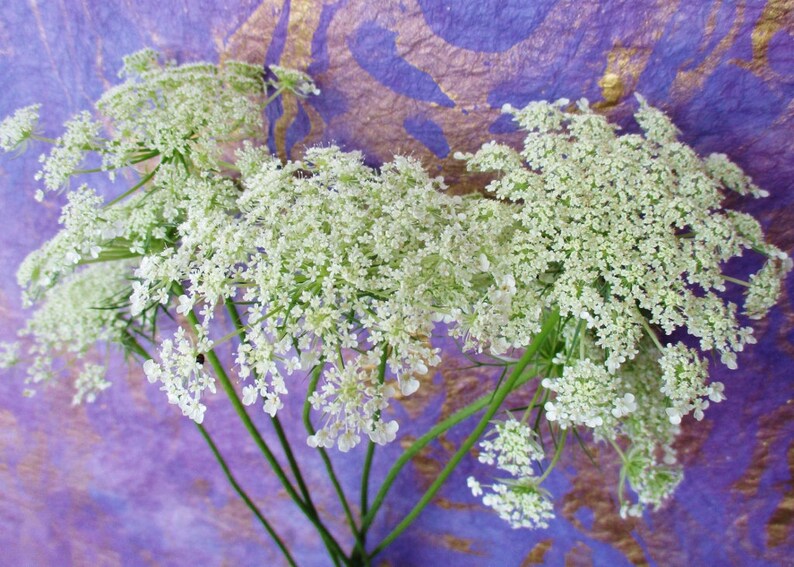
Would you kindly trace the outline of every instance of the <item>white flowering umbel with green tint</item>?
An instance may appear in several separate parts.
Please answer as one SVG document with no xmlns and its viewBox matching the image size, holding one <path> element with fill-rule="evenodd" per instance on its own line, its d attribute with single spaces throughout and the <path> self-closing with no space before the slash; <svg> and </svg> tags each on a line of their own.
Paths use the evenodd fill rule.
<svg viewBox="0 0 794 567">
<path fill-rule="evenodd" d="M 149 49 L 127 57 L 121 75 L 127 79 L 98 100 L 95 113 L 79 113 L 56 140 L 42 137 L 37 126 L 38 105 L 23 109 L 1 123 L 0 146 L 12 152 L 38 139 L 54 146 L 41 159 L 39 201 L 49 192 L 67 192 L 60 233 L 25 260 L 18 272 L 25 305 L 36 307 L 17 345 L 3 345 L 0 361 L 25 367 L 29 394 L 68 364 L 77 370 L 74 403 L 91 402 L 110 384 L 93 351 L 115 344 L 140 359 L 146 376 L 198 427 L 234 487 L 293 565 L 288 547 L 237 482 L 202 424 L 208 396 L 222 389 L 289 496 L 319 532 L 335 565 L 367 565 L 417 517 L 459 463 L 479 444 L 480 473 L 467 479 L 472 492 L 514 527 L 543 528 L 553 516 L 552 497 L 542 486 L 571 438 L 612 445 L 623 464 L 618 491 L 624 515 L 658 507 L 682 479 L 673 445 L 685 415 L 701 421 L 710 403 L 724 400 L 722 383 L 708 381 L 710 358 L 736 369 L 736 353 L 755 340 L 746 320 L 762 318 L 774 304 L 792 260 L 764 239 L 760 225 L 750 216 L 722 207 L 726 190 L 759 198 L 766 195 L 722 154 L 703 159 L 677 139 L 678 130 L 640 97 L 636 119 L 644 133 L 624 135 L 582 101 L 535 102 L 520 110 L 505 107 L 527 134 L 521 150 L 490 142 L 473 154 L 455 154 L 472 171 L 491 173 L 493 180 L 480 195 L 452 196 L 414 160 L 400 156 L 378 169 L 365 166 L 361 155 L 331 147 L 309 148 L 301 161 L 281 162 L 262 145 L 262 110 L 278 96 L 319 96 L 309 76 L 273 66 L 266 80 L 259 68 L 242 63 L 173 65 Z M 432 332 L 447 331 L 468 356 L 502 370 L 488 394 L 461 409 L 407 446 L 370 502 L 369 475 L 375 446 L 393 442 L 401 434 L 389 408 L 428 382 L 441 354 L 428 340 Z M 367 533 L 398 473 L 423 447 L 469 417 L 477 424 L 412 510 L 380 543 L 367 542 Z M 306 442 L 320 452 L 351 529 L 350 543 L 336 541 L 318 513 L 278 417 L 286 396 L 303 397 Z M 348 451 L 361 443 L 368 443 L 356 515 L 336 478 L 326 450 Z M 268 414 L 286 457 L 290 476 L 249 418 L 252 409 Z M 109 198 L 70 178 L 92 172 L 105 173 L 125 188 Z M 727 261 L 746 252 L 763 257 L 763 268 L 743 279 L 723 272 Z M 532 401 L 507 413 L 504 400 L 519 389 Z M 743 307 L 723 299 L 737 285 L 747 289 Z M 158 323 L 166 317 L 177 320 L 176 333 L 163 336 Z M 231 340 L 234 357 L 221 361 L 216 347 Z M 685 344 L 668 339 L 678 329 L 694 337 Z"/>
</svg>

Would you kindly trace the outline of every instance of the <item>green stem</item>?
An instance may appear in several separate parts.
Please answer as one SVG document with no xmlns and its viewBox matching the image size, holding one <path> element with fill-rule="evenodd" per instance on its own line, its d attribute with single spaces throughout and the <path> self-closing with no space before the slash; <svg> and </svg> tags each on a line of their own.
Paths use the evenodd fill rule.
<svg viewBox="0 0 794 567">
<path fill-rule="evenodd" d="M 375 444 L 370 440 L 368 444 L 367 453 L 365 459 L 361 483 L 361 508 L 362 526 L 361 530 L 362 536 L 362 540 L 366 541 L 366 536 L 368 525 L 363 522 L 368 513 L 368 498 L 370 473 L 375 450 Z M 383 385 L 385 378 L 386 367 L 390 350 L 388 345 L 384 346 L 378 369 L 378 382 Z M 377 416 L 380 417 L 380 412 Z"/>
<path fill-rule="evenodd" d="M 369 528 L 396 478 L 407 463 L 426 446 L 442 434 L 486 407 L 493 400 L 493 392 L 481 397 L 437 424 L 407 448 L 390 469 L 369 510 L 364 520 L 365 529 Z M 515 388 L 519 387 L 531 379 L 533 375 L 525 374 L 515 383 Z"/>
<path fill-rule="evenodd" d="M 313 503 L 310 494 L 283 428 L 278 417 L 274 416 L 271 420 L 280 443 L 285 453 L 291 470 L 300 490 L 304 500 L 309 508 L 316 514 L 316 508 Z M 239 335 L 243 342 L 247 342 L 247 336 L 245 331 L 245 327 L 237 310 L 233 302 L 228 297 L 225 301 L 225 305 L 235 328 L 233 335 Z"/>
<path fill-rule="evenodd" d="M 58 144 L 58 140 L 56 139 L 51 138 L 42 136 L 35 134 L 30 134 L 30 139 L 43 142 L 48 143 L 55 145 Z"/>
<path fill-rule="evenodd" d="M 355 539 L 355 548 L 353 556 L 357 555 L 365 560 L 365 564 L 369 564 L 367 555 L 364 546 L 364 542 L 362 533 L 363 529 L 359 529 L 354 519 L 346 497 L 326 451 L 322 446 L 317 448 L 336 493 L 339 500 L 343 508 L 346 518 Z M 308 400 L 311 395 L 315 390 L 319 381 L 323 366 L 321 361 L 313 370 L 311 374 L 310 382 L 303 408 L 303 423 L 309 435 L 315 435 L 316 431 L 311 423 L 310 412 L 311 406 Z"/>
<path fill-rule="evenodd" d="M 648 335 L 660 351 L 664 353 L 664 347 L 659 340 L 656 334 L 653 330 L 649 325 L 645 318 L 640 314 L 639 316 L 641 324 Z"/>
<path fill-rule="evenodd" d="M 368 492 L 370 472 L 375 450 L 375 444 L 370 440 L 368 444 L 362 475 L 361 488 L 361 513 L 362 519 L 365 518 L 368 512 Z M 366 536 L 367 526 L 362 524 L 362 537 Z"/>
<path fill-rule="evenodd" d="M 265 529 L 270 535 L 284 555 L 289 564 L 293 567 L 297 567 L 297 565 L 283 541 L 265 518 L 261 512 L 237 481 L 231 472 L 228 465 L 207 431 L 201 424 L 195 424 L 199 431 L 209 446 L 213 454 L 221 467 L 229 482 L 240 497 L 259 520 Z"/>
<path fill-rule="evenodd" d="M 344 558 L 345 555 L 341 548 L 314 511 L 303 501 L 291 483 L 269 447 L 260 434 L 246 411 L 214 350 L 209 350 L 206 354 L 206 358 L 210 362 L 221 385 L 240 419 L 269 464 L 290 497 L 319 532 L 333 558 L 337 554 Z M 195 332 L 199 325 L 197 317 L 192 311 L 188 311 L 187 317 Z M 184 295 L 184 289 L 177 282 L 174 286 L 180 295 Z"/>
<path fill-rule="evenodd" d="M 535 337 L 519 360 L 510 376 L 496 391 L 485 413 L 474 430 L 463 443 L 408 515 L 393 529 L 373 551 L 369 557 L 375 556 L 386 547 L 410 525 L 429 503 L 452 472 L 482 434 L 493 416 L 498 410 L 504 400 L 514 388 L 530 362 L 546 339 L 556 327 L 559 319 L 559 312 L 553 311 L 544 323 L 541 330 Z"/>
<path fill-rule="evenodd" d="M 282 540 L 274 530 L 271 525 L 265 518 L 259 509 L 236 480 L 231 471 L 227 463 L 209 434 L 201 424 L 195 423 L 196 426 L 207 443 L 230 483 L 234 489 L 253 513 L 273 539 L 284 555 L 289 564 L 294 567 L 298 567 Z M 138 340 L 134 338 L 131 334 L 125 333 L 124 344 L 130 347 L 132 351 L 147 360 L 152 358 L 150 354 L 144 349 Z"/>
<path fill-rule="evenodd" d="M 544 389 L 540 384 L 538 384 L 529 405 L 527 407 L 522 417 L 521 422 L 528 422 L 531 413 L 534 408 L 539 396 Z"/>
<path fill-rule="evenodd" d="M 153 170 L 146 175 L 134 186 L 127 191 L 117 197 L 113 199 L 104 206 L 107 208 L 122 200 L 128 196 L 135 192 L 141 187 L 147 183 L 156 173 L 160 167 L 159 163 Z"/>
<path fill-rule="evenodd" d="M 151 151 L 151 152 L 137 156 L 130 161 L 119 166 L 112 166 L 84 169 L 76 169 L 71 172 L 72 175 L 96 173 L 101 172 L 114 170 L 144 162 L 159 155 L 159 151 Z"/>
<path fill-rule="evenodd" d="M 221 160 L 218 160 L 218 164 L 225 168 L 230 170 L 239 172 L 240 168 L 234 164 L 232 163 Z"/>
<path fill-rule="evenodd" d="M 275 100 L 280 95 L 286 90 L 282 87 L 278 87 L 262 104 L 262 108 L 265 108 Z"/>
<path fill-rule="evenodd" d="M 737 279 L 729 276 L 723 275 L 723 280 L 731 282 L 737 284 L 744 287 L 750 288 L 751 286 L 749 283 L 743 280 Z"/>
<path fill-rule="evenodd" d="M 273 425 L 280 443 L 284 451 L 293 474 L 298 484 L 299 489 L 308 507 L 317 515 L 317 511 L 314 505 L 300 469 L 282 426 L 278 417 L 271 417 L 271 421 Z"/>
<path fill-rule="evenodd" d="M 539 485 L 546 479 L 556 465 L 561 455 L 567 439 L 568 430 L 564 430 L 562 436 L 560 440 L 557 444 L 555 452 L 549 465 L 538 480 L 536 484 Z"/>
</svg>

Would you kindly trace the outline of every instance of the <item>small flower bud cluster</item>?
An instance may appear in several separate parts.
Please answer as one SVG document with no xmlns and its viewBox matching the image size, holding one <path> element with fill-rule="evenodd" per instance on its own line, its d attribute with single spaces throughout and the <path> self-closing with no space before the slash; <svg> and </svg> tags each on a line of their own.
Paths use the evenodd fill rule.
<svg viewBox="0 0 794 567">
<path fill-rule="evenodd" d="M 107 368 L 102 365 L 86 363 L 75 381 L 75 393 L 72 400 L 72 405 L 78 405 L 84 402 L 93 403 L 96 399 L 97 395 L 111 386 L 111 382 L 105 379 Z"/>
<path fill-rule="evenodd" d="M 340 368 L 334 365 L 324 372 L 323 386 L 308 397 L 314 411 L 322 411 L 325 417 L 325 424 L 318 432 L 308 438 L 308 444 L 313 447 L 332 447 L 335 441 L 340 451 L 347 452 L 360 442 L 362 433 L 366 435 L 374 442 L 382 445 L 394 440 L 399 427 L 396 420 L 385 421 L 382 416 L 388 405 L 388 401 L 396 395 L 394 384 L 380 382 L 377 375 L 378 355 L 370 350 L 367 356 L 358 358 L 346 363 Z"/>
<path fill-rule="evenodd" d="M 17 110 L 14 114 L 5 118 L 0 124 L 0 146 L 4 151 L 9 152 L 19 149 L 23 149 L 26 142 L 35 131 L 38 124 L 40 105 L 35 104 Z"/>
<path fill-rule="evenodd" d="M 711 401 L 718 402 L 726 398 L 722 394 L 724 387 L 722 383 L 716 382 L 707 385 L 707 362 L 699 357 L 693 349 L 687 347 L 681 343 L 666 345 L 659 362 L 662 372 L 662 384 L 660 391 L 666 395 L 672 405 L 666 409 L 670 422 L 676 425 L 680 423 L 683 416 L 691 412 L 696 420 L 700 421 L 704 418 L 703 410 L 707 409 L 709 402 L 703 398 L 708 397 Z"/>
<path fill-rule="evenodd" d="M 50 191 L 57 191 L 67 187 L 69 180 L 82 163 L 87 153 L 97 148 L 99 134 L 102 126 L 88 111 L 83 111 L 65 123 L 66 131 L 56 142 L 55 146 L 49 155 L 41 154 L 40 159 L 43 168 L 35 175 L 37 180 L 43 180 L 45 188 Z"/>
<path fill-rule="evenodd" d="M 310 95 L 319 95 L 320 91 L 308 75 L 300 71 L 283 67 L 276 65 L 270 65 L 269 68 L 274 76 L 274 80 L 270 82 L 272 86 L 278 89 L 282 89 L 290 92 L 300 97 L 306 97 Z"/>
<path fill-rule="evenodd" d="M 510 475 L 512 479 L 503 479 L 491 485 L 483 485 L 473 477 L 467 478 L 467 483 L 474 497 L 483 496 L 483 503 L 494 510 L 515 529 L 520 528 L 548 528 L 548 521 L 554 517 L 552 504 L 537 486 L 537 479 L 535 475 L 535 463 L 544 459 L 544 453 L 537 440 L 537 434 L 527 425 L 510 416 L 506 421 L 496 423 L 491 433 L 492 439 L 485 439 L 480 444 L 482 451 L 479 456 L 479 462 L 494 466 Z M 486 493 L 483 488 L 489 489 Z"/>
</svg>

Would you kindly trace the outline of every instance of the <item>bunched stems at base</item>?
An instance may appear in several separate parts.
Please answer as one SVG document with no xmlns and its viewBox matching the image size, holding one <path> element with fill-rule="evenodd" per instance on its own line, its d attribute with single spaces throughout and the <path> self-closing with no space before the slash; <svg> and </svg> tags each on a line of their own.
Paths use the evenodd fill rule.
<svg viewBox="0 0 794 567">
<path fill-rule="evenodd" d="M 319 532 L 332 557 L 337 561 L 339 557 L 347 559 L 344 552 L 319 518 L 315 511 L 303 501 L 291 483 L 269 447 L 260 434 L 244 407 L 214 350 L 209 350 L 206 354 L 206 358 L 210 363 L 223 389 L 245 427 L 290 497 Z M 197 317 L 192 311 L 187 311 L 187 318 L 195 332 L 199 325 Z M 177 283 L 177 288 L 180 293 L 184 292 Z"/>
</svg>

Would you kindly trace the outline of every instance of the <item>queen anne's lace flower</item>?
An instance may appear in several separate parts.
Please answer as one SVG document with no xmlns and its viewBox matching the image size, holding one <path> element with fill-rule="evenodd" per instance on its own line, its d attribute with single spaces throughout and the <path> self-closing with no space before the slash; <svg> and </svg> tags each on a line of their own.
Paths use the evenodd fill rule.
<svg viewBox="0 0 794 567">
<path fill-rule="evenodd" d="M 388 406 L 388 400 L 396 395 L 394 389 L 390 384 L 379 382 L 377 375 L 377 354 L 371 353 L 365 357 L 345 362 L 343 367 L 339 368 L 333 365 L 324 373 L 324 381 L 320 389 L 309 396 L 309 401 L 314 409 L 324 414 L 324 424 L 318 432 L 308 438 L 308 444 L 313 447 L 331 447 L 335 441 L 340 451 L 347 452 L 360 442 L 361 434 L 367 435 L 374 443 L 385 444 L 394 440 L 398 429 L 398 424 L 395 420 L 385 421 L 381 415 Z"/>
<path fill-rule="evenodd" d="M 237 328 L 217 341 L 235 340 L 234 365 L 244 402 L 276 417 L 287 393 L 304 383 L 293 376 L 315 370 L 317 387 L 308 398 L 319 419 L 309 445 L 349 451 L 365 438 L 381 445 L 395 440 L 399 425 L 390 415 L 389 402 L 415 393 L 431 376 L 440 354 L 429 342 L 439 322 L 468 351 L 484 352 L 510 365 L 514 352 L 530 344 L 552 311 L 560 316 L 553 341 L 536 356 L 534 369 L 545 376 L 536 388 L 541 401 L 526 410 L 546 417 L 552 431 L 591 428 L 597 441 L 611 442 L 623 457 L 623 479 L 637 495 L 632 504 L 620 494 L 625 515 L 660 504 L 682 479 L 672 445 L 685 415 L 701 420 L 708 405 L 724 399 L 722 383 L 708 381 L 706 354 L 714 352 L 729 369 L 738 366 L 737 353 L 756 340 L 723 295 L 731 284 L 747 285 L 744 314 L 759 319 L 773 306 L 792 263 L 786 254 L 765 241 L 760 225 L 751 216 L 722 208 L 725 189 L 761 198 L 766 195 L 722 153 L 702 159 L 678 139 L 679 129 L 641 97 L 636 117 L 642 133 L 624 135 L 583 101 L 532 102 L 521 110 L 506 106 L 526 135 L 520 151 L 491 141 L 472 154 L 456 152 L 470 170 L 495 174 L 486 189 L 490 197 L 447 195 L 443 179 L 430 177 L 418 161 L 400 156 L 378 169 L 366 166 L 362 154 L 329 147 L 307 149 L 302 160 L 282 162 L 260 144 L 262 111 L 270 96 L 319 94 L 310 76 L 275 66 L 266 78 L 259 67 L 241 63 L 175 65 L 149 49 L 124 58 L 123 83 L 111 89 L 97 102 L 98 117 L 84 111 L 69 121 L 37 174 L 48 190 L 69 189 L 70 178 L 83 167 L 102 170 L 112 179 L 122 167 L 132 174 L 129 190 L 106 200 L 84 184 L 68 192 L 58 234 L 24 261 L 18 273 L 25 304 L 37 307 L 22 335 L 27 348 L 7 347 L 0 356 L 0 366 L 25 361 L 29 382 L 41 382 L 56 373 L 58 357 L 81 364 L 74 401 L 90 401 L 108 386 L 100 366 L 83 362 L 94 342 L 116 342 L 142 357 L 146 352 L 137 339 L 158 343 L 158 319 L 167 311 L 181 324 L 172 338 L 161 341 L 156 360 L 147 355 L 143 370 L 187 416 L 201 424 L 205 413 L 204 395 L 216 387 L 203 358 L 215 345 L 209 333 L 218 306 L 228 304 Z M 468 487 L 515 527 L 544 527 L 553 514 L 535 472 L 544 456 L 538 435 L 525 421 L 509 417 L 481 442 L 480 461 L 497 467 L 503 476 L 489 486 L 470 477 Z M 0 124 L 0 148 L 13 150 L 35 135 L 38 106 L 24 108 Z M 766 256 L 766 264 L 746 282 L 723 273 L 727 261 L 751 250 Z M 663 346 L 660 339 L 682 328 L 697 340 L 699 351 L 679 343 Z"/>
<path fill-rule="evenodd" d="M 573 364 L 564 368 L 562 377 L 554 379 L 543 379 L 542 386 L 556 393 L 554 401 L 545 402 L 546 417 L 551 421 L 559 422 L 564 430 L 571 425 L 584 425 L 590 428 L 599 428 L 603 426 L 614 426 L 614 418 L 628 414 L 635 405 L 633 401 L 633 394 L 621 392 L 619 379 L 611 375 L 602 365 L 598 365 L 587 359 L 577 361 Z"/>
<path fill-rule="evenodd" d="M 35 104 L 17 110 L 14 114 L 4 119 L 0 124 L 0 148 L 8 152 L 13 151 L 19 148 L 23 148 L 27 141 L 34 132 L 38 124 L 40 105 Z"/>
<path fill-rule="evenodd" d="M 482 496 L 483 503 L 493 509 L 514 528 L 544 528 L 548 526 L 547 520 L 554 518 L 552 505 L 538 487 L 535 472 L 537 464 L 545 457 L 539 443 L 537 434 L 525 423 L 521 422 L 510 416 L 507 420 L 495 423 L 494 428 L 480 444 L 479 462 L 493 466 L 511 476 L 510 480 L 502 478 L 490 485 L 483 485 L 473 477 L 467 478 L 467 484 L 474 497 Z"/>
<path fill-rule="evenodd" d="M 198 355 L 211 348 L 212 344 L 204 344 L 202 349 L 195 348 L 186 335 L 184 329 L 180 327 L 172 339 L 163 340 L 159 353 L 160 362 L 151 359 L 144 362 L 143 369 L 150 383 L 160 382 L 170 404 L 178 405 L 185 416 L 200 424 L 203 420 L 206 407 L 200 400 L 205 389 L 215 394 L 214 378 L 205 371 L 203 365 L 198 359 Z"/>
</svg>

